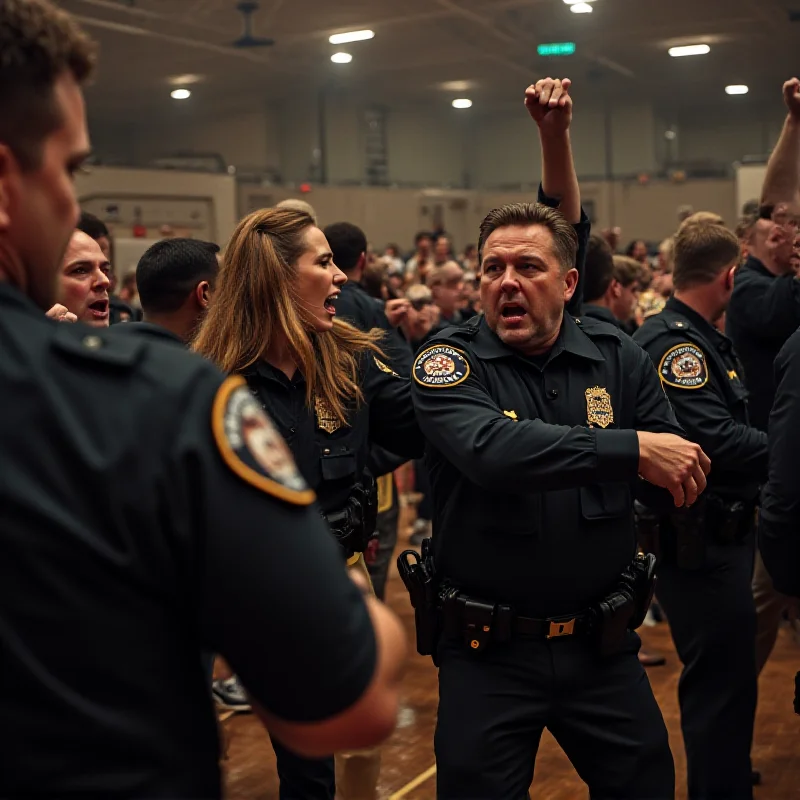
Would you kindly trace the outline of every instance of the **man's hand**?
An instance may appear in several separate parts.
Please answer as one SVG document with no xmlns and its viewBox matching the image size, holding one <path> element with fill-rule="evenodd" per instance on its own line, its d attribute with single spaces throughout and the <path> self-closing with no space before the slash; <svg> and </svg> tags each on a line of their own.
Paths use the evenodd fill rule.
<svg viewBox="0 0 800 800">
<path fill-rule="evenodd" d="M 569 129 L 572 119 L 572 99 L 569 94 L 571 83 L 570 78 L 558 79 L 545 78 L 528 87 L 525 93 L 525 104 L 529 113 L 539 127 L 543 134 L 556 133 L 564 133 Z"/>
<path fill-rule="evenodd" d="M 77 316 L 71 312 L 64 306 L 60 304 L 56 304 L 46 312 L 46 316 L 61 322 L 77 322 Z"/>
<path fill-rule="evenodd" d="M 396 328 L 405 318 L 411 303 L 403 298 L 386 301 L 385 308 L 385 314 L 391 326 Z"/>
<path fill-rule="evenodd" d="M 706 487 L 706 476 L 710 470 L 710 460 L 698 445 L 672 434 L 643 432 L 637 432 L 640 449 L 639 474 L 642 478 L 655 485 L 669 490 L 673 496 L 676 507 L 693 505 L 699 495 Z"/>
<path fill-rule="evenodd" d="M 800 79 L 795 77 L 783 84 L 783 89 L 784 101 L 792 118 L 796 121 L 800 122 Z"/>
</svg>

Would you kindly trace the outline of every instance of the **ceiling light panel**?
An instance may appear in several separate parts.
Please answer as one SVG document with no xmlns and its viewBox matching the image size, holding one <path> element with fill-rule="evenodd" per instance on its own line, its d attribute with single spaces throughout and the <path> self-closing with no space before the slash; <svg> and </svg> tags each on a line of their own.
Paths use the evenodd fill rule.
<svg viewBox="0 0 800 800">
<path fill-rule="evenodd" d="M 336 45 L 367 40 L 374 38 L 374 32 L 370 30 L 360 30 L 336 34 L 329 37 L 329 43 Z"/>
</svg>

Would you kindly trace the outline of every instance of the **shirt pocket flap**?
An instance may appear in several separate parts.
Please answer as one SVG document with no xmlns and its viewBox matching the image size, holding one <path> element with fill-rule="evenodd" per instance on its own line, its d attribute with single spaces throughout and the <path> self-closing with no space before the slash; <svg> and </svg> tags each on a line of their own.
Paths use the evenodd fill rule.
<svg viewBox="0 0 800 800">
<path fill-rule="evenodd" d="M 333 481 L 356 476 L 357 463 L 355 454 L 350 451 L 345 451 L 321 455 L 321 467 L 322 477 L 324 481 Z"/>
<path fill-rule="evenodd" d="M 581 487 L 580 492 L 581 514 L 585 520 L 603 520 L 630 516 L 632 509 L 632 503 L 630 487 L 625 483 L 607 483 Z"/>
</svg>

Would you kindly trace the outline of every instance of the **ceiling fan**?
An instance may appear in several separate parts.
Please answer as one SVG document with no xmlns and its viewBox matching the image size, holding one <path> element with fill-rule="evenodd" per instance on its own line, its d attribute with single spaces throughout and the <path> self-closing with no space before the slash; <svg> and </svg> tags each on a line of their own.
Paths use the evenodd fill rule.
<svg viewBox="0 0 800 800">
<path fill-rule="evenodd" d="M 243 32 L 241 36 L 231 44 L 238 48 L 254 48 L 271 46 L 275 44 L 275 40 L 271 38 L 259 37 L 253 35 L 253 14 L 259 9 L 259 4 L 253 0 L 243 0 L 237 4 L 236 8 L 241 14 L 243 18 Z"/>
</svg>

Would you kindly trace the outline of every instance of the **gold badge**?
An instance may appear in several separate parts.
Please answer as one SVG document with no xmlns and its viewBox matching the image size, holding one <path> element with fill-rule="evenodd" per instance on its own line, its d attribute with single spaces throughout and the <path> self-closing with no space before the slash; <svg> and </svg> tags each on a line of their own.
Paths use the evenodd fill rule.
<svg viewBox="0 0 800 800">
<path fill-rule="evenodd" d="M 599 387 L 594 387 L 586 390 L 585 394 L 587 405 L 587 418 L 590 427 L 596 425 L 604 429 L 614 422 L 614 418 L 610 395 L 605 388 Z"/>
<path fill-rule="evenodd" d="M 515 421 L 518 421 L 517 413 L 513 410 L 504 410 L 503 413 L 505 416 Z"/>
<path fill-rule="evenodd" d="M 376 357 L 374 357 L 375 364 L 376 364 L 380 371 L 398 378 L 400 377 L 398 374 L 383 362 Z"/>
<path fill-rule="evenodd" d="M 341 422 L 334 414 L 326 400 L 319 396 L 315 396 L 315 411 L 317 419 L 318 428 L 331 435 L 342 426 Z"/>
</svg>

